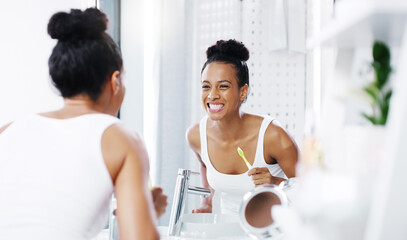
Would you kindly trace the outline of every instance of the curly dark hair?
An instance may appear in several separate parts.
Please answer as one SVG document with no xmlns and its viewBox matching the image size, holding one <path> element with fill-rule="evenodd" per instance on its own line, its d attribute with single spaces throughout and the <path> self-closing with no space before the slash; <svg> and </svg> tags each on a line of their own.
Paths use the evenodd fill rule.
<svg viewBox="0 0 407 240">
<path fill-rule="evenodd" d="M 49 71 L 54 85 L 60 92 L 63 97 L 67 98 L 75 96 L 79 94 L 87 94 L 91 99 L 96 100 L 101 94 L 102 88 L 114 71 L 121 71 L 123 63 L 121 52 L 118 46 L 110 36 L 105 32 L 108 20 L 105 14 L 96 8 L 89 8 L 84 11 L 76 9 L 71 9 L 70 13 L 64 12 L 59 12 L 53 15 L 48 24 L 48 33 L 53 39 L 57 39 L 58 41 L 52 52 L 48 62 L 49 66 Z"/>
<path fill-rule="evenodd" d="M 246 62 L 249 58 L 249 51 L 242 42 L 237 41 L 232 39 L 226 41 L 222 40 L 217 41 L 214 45 L 210 46 L 206 51 L 207 59 L 202 68 L 201 75 L 207 65 L 213 62 L 221 62 L 225 63 L 232 64 L 236 70 L 238 79 L 238 86 L 241 87 L 245 85 L 245 84 L 249 85 L 249 71 Z"/>
</svg>

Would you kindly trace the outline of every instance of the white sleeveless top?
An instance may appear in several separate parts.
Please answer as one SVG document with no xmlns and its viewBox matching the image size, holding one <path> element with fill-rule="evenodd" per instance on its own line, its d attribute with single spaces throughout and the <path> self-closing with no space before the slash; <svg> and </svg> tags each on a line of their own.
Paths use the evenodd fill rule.
<svg viewBox="0 0 407 240">
<path fill-rule="evenodd" d="M 250 176 L 248 176 L 247 171 L 241 174 L 226 174 L 218 172 L 213 166 L 209 158 L 207 147 L 207 137 L 206 130 L 208 116 L 205 116 L 200 122 L 201 157 L 202 160 L 206 166 L 208 184 L 217 192 L 220 192 L 220 208 L 222 213 L 229 214 L 238 214 L 239 209 L 242 198 L 246 193 L 254 188 L 254 184 Z M 254 161 L 252 165 L 254 167 L 267 167 L 272 175 L 277 177 L 286 178 L 286 176 L 278 164 L 267 164 L 264 159 L 263 146 L 264 135 L 268 126 L 274 119 L 267 116 L 263 119 L 259 132 L 257 146 Z"/>
<path fill-rule="evenodd" d="M 109 115 L 103 114 L 88 114 L 68 119 L 57 119 L 34 115 L 15 120 L 0 136 L 0 239 L 79 240 L 91 238 L 101 231 L 107 221 L 109 202 L 113 189 L 113 184 L 102 155 L 101 146 L 101 139 L 106 128 L 120 120 Z"/>
</svg>

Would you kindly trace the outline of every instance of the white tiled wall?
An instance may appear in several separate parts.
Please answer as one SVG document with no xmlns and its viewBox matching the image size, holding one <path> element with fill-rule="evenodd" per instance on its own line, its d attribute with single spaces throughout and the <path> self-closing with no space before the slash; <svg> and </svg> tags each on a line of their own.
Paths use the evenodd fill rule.
<svg viewBox="0 0 407 240">
<path fill-rule="evenodd" d="M 306 69 L 305 54 L 285 50 L 271 51 L 270 43 L 273 37 L 278 37 L 269 34 L 273 27 L 270 20 L 271 8 L 271 1 L 267 0 L 248 0 L 242 2 L 243 6 L 242 17 L 242 39 L 245 44 L 250 50 L 250 57 L 248 64 L 250 75 L 250 94 L 246 102 L 243 106 L 244 111 L 265 115 L 269 115 L 277 119 L 296 140 L 297 142 L 301 140 L 303 134 L 304 124 L 305 94 L 305 85 Z"/>
</svg>

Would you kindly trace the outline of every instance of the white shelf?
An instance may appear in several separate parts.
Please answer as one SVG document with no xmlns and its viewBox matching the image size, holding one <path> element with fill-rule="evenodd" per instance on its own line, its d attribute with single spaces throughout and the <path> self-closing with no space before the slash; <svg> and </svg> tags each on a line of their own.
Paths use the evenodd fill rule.
<svg viewBox="0 0 407 240">
<path fill-rule="evenodd" d="M 323 27 L 319 37 L 308 39 L 306 48 L 311 49 L 317 46 L 329 47 L 350 48 L 365 46 L 371 46 L 374 40 L 378 40 L 383 41 L 389 45 L 395 47 L 399 47 L 401 43 L 403 33 L 407 18 L 407 1 L 403 0 L 382 2 L 377 0 L 371 1 L 347 1 L 345 5 L 338 5 L 336 9 L 336 16 L 330 23 Z"/>
</svg>

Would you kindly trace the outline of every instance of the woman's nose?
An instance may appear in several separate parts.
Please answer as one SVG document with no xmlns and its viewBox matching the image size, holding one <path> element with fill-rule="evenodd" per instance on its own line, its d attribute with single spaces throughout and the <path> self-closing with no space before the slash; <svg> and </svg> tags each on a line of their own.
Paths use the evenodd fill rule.
<svg viewBox="0 0 407 240">
<path fill-rule="evenodd" d="M 216 89 L 212 89 L 209 94 L 208 97 L 208 98 L 212 100 L 218 98 L 219 96 L 219 95 Z"/>
</svg>

